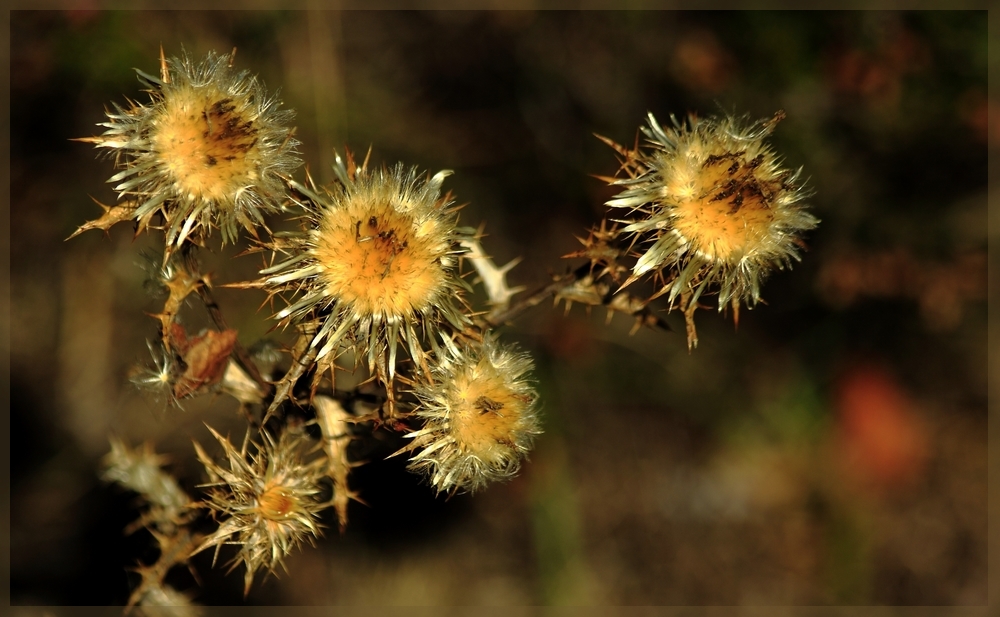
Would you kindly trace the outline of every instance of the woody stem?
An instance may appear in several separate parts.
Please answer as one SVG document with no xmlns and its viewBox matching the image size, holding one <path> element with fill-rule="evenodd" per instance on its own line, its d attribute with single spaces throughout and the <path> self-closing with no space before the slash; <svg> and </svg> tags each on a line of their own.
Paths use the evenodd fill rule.
<svg viewBox="0 0 1000 617">
<path fill-rule="evenodd" d="M 245 347 L 237 339 L 232 353 L 237 362 L 261 388 L 265 392 L 269 392 L 273 386 L 262 377 L 258 368 Z M 229 329 L 221 309 L 215 300 L 210 288 L 203 284 L 198 287 L 197 291 L 214 323 L 219 330 L 225 330 Z"/>
<path fill-rule="evenodd" d="M 572 285 L 590 274 L 591 266 L 588 262 L 570 272 L 559 276 L 550 283 L 542 287 L 506 308 L 492 311 L 486 315 L 484 320 L 489 327 L 494 327 L 508 322 L 514 319 L 529 308 L 537 305 L 548 298 L 555 295 L 560 291 Z"/>
</svg>

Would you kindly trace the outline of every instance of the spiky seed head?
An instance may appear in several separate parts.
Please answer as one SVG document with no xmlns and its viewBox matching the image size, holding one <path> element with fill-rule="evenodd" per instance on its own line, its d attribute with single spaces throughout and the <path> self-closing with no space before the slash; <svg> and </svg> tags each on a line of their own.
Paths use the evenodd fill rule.
<svg viewBox="0 0 1000 617">
<path fill-rule="evenodd" d="M 105 481 L 116 482 L 128 489 L 137 492 L 149 504 L 150 509 L 140 520 L 143 524 L 148 523 L 160 529 L 173 529 L 189 520 L 192 503 L 174 478 L 161 468 L 166 461 L 166 457 L 155 453 L 151 444 L 147 442 L 142 447 L 131 448 L 120 439 L 113 436 L 110 440 L 111 450 L 103 459 L 101 476 Z"/>
<path fill-rule="evenodd" d="M 262 442 L 252 444 L 254 452 L 248 451 L 249 436 L 238 451 L 229 441 L 210 428 L 211 432 L 223 447 L 228 466 L 217 464 L 196 442 L 196 453 L 209 474 L 211 488 L 204 504 L 218 517 L 223 519 L 218 529 L 201 543 L 196 552 L 216 546 L 216 557 L 222 544 L 238 544 L 241 549 L 231 565 L 245 564 L 245 594 L 249 591 L 255 572 L 261 568 L 273 572 L 285 556 L 305 538 L 311 540 L 320 534 L 319 513 L 328 505 L 320 499 L 324 471 L 320 459 L 307 460 L 307 439 L 303 434 L 286 429 L 277 440 L 265 431 L 261 432 Z"/>
<path fill-rule="evenodd" d="M 684 123 L 671 116 L 674 125 L 664 130 L 651 113 L 643 130 L 651 149 L 634 151 L 624 167 L 632 176 L 612 182 L 626 189 L 606 205 L 618 208 L 629 208 L 640 215 L 621 231 L 634 234 L 643 248 L 627 284 L 651 272 L 664 284 L 657 294 L 667 293 L 672 302 L 680 294 L 690 294 L 692 305 L 706 288 L 717 287 L 720 310 L 730 303 L 753 305 L 759 300 L 761 283 L 774 268 L 784 268 L 797 259 L 802 233 L 816 226 L 818 220 L 804 210 L 803 199 L 811 195 L 799 178 L 801 172 L 782 168 L 780 159 L 765 141 L 784 114 L 780 111 L 772 119 L 751 124 L 733 117 L 701 119 L 691 116 Z"/>
<path fill-rule="evenodd" d="M 461 294 L 464 284 L 457 273 L 458 257 L 464 250 L 459 243 L 474 232 L 458 226 L 450 194 L 440 195 L 441 182 L 452 172 L 443 171 L 429 178 L 401 165 L 371 171 L 365 166 L 348 165 L 338 156 L 335 168 L 340 182 L 325 191 L 293 182 L 293 186 L 302 196 L 306 223 L 304 231 L 280 237 L 270 247 L 289 257 L 262 272 L 261 286 L 273 294 L 290 292 L 298 296 L 274 316 L 284 324 L 314 323 L 316 332 L 310 346 L 319 347 L 317 361 L 343 346 L 353 348 L 359 358 L 367 357 L 370 368 L 387 366 L 391 377 L 400 336 L 414 360 L 423 355 L 419 333 L 431 340 L 444 322 L 460 330 L 470 323 Z"/>
<path fill-rule="evenodd" d="M 290 124 L 294 112 L 279 109 L 280 101 L 268 94 L 254 76 L 232 69 L 233 54 L 219 55 L 211 52 L 197 64 L 186 53 L 180 58 L 163 59 L 159 78 L 137 70 L 141 82 L 149 89 L 150 101 L 145 104 L 132 101 L 126 109 L 114 103 L 114 110 L 107 112 L 106 130 L 101 136 L 82 139 L 114 153 L 117 167 L 123 169 L 108 180 L 132 209 L 129 217 L 137 221 L 140 230 L 148 228 L 155 213 L 162 214 L 166 231 L 167 255 L 187 239 L 208 235 L 215 226 L 221 229 L 223 241 L 235 241 L 239 225 L 255 234 L 255 227 L 264 223 L 263 214 L 279 210 L 286 197 L 283 178 L 301 164 Z M 118 216 L 102 225 L 99 220 L 80 228 L 108 227 L 123 217 Z"/>
<path fill-rule="evenodd" d="M 510 478 L 516 473 L 541 430 L 537 409 L 537 396 L 527 376 L 533 366 L 529 356 L 500 346 L 494 338 L 487 336 L 482 342 L 457 345 L 448 341 L 431 370 L 431 377 L 418 385 L 414 391 L 420 403 L 414 414 L 425 422 L 422 429 L 407 434 L 413 441 L 405 450 L 420 449 L 411 459 L 410 470 L 426 473 L 437 492 L 477 491 L 493 481 Z"/>
</svg>

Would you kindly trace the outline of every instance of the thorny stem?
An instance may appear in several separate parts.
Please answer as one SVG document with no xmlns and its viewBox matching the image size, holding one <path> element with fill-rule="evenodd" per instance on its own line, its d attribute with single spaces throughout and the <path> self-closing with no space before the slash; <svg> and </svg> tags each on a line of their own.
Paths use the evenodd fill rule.
<svg viewBox="0 0 1000 617">
<path fill-rule="evenodd" d="M 488 313 L 482 320 L 487 327 L 496 327 L 513 320 L 529 308 L 536 306 L 548 298 L 557 295 L 563 290 L 568 288 L 591 274 L 594 266 L 589 263 L 585 263 L 574 270 L 555 278 L 553 282 L 541 287 L 527 296 L 505 308 L 499 307 Z M 665 320 L 655 314 L 647 307 L 634 314 L 642 317 L 647 324 L 660 328 L 666 331 L 672 330 Z M 603 305 L 608 306 L 615 294 L 612 290 L 603 299 Z"/>
<path fill-rule="evenodd" d="M 185 242 L 182 246 L 182 256 L 189 272 L 201 279 L 202 284 L 197 285 L 197 293 L 202 300 L 214 324 L 221 332 L 229 329 L 221 309 L 215 299 L 205 277 L 201 275 L 195 253 L 196 246 Z M 268 393 L 273 390 L 273 386 L 263 378 L 258 368 L 247 350 L 237 339 L 234 345 L 232 354 L 240 366 L 254 380 L 264 393 Z"/>
<path fill-rule="evenodd" d="M 694 313 L 702 306 L 697 302 L 691 302 L 691 292 L 681 293 L 681 304 L 684 308 L 683 311 L 685 318 L 685 323 L 689 355 L 698 344 L 698 340 L 696 328 L 694 320 Z"/>
<path fill-rule="evenodd" d="M 513 320 L 526 310 L 539 304 L 548 298 L 555 295 L 560 291 L 569 287 L 590 273 L 590 264 L 583 264 L 575 270 L 555 278 L 553 282 L 538 289 L 534 292 L 505 308 L 494 309 L 485 316 L 485 321 L 489 327 L 495 327 Z"/>
<path fill-rule="evenodd" d="M 273 386 L 262 377 L 258 368 L 245 347 L 237 340 L 233 348 L 233 355 L 238 363 L 261 388 L 265 392 L 270 392 Z M 207 285 L 200 285 L 197 291 L 214 323 L 219 330 L 227 330 L 228 328 L 225 318 L 210 289 Z"/>
<path fill-rule="evenodd" d="M 276 412 L 281 403 L 290 398 L 294 387 L 297 382 L 312 364 L 319 350 L 317 346 L 310 346 L 313 334 L 312 329 L 300 333 L 292 350 L 292 365 L 286 375 L 278 382 L 274 397 L 268 407 L 264 417 L 263 424 Z"/>
<path fill-rule="evenodd" d="M 176 565 L 188 564 L 189 571 L 197 578 L 196 573 L 188 563 L 201 538 L 184 527 L 180 527 L 175 534 L 168 536 L 160 536 L 154 533 L 160 546 L 160 555 L 157 561 L 149 566 L 140 566 L 134 569 L 142 576 L 142 581 L 131 594 L 125 609 L 127 615 L 135 605 L 141 603 L 143 595 L 155 589 L 162 589 L 168 572 Z"/>
</svg>

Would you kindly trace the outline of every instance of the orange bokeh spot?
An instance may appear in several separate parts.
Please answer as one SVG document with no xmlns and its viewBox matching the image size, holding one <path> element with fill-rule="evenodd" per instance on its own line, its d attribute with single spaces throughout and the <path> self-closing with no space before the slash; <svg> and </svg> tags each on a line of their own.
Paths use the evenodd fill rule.
<svg viewBox="0 0 1000 617">
<path fill-rule="evenodd" d="M 851 369 L 840 381 L 837 388 L 836 403 L 839 428 L 839 452 L 850 476 L 873 488 L 882 489 L 909 484 L 918 478 L 924 469 L 929 449 L 929 438 L 927 426 L 902 388 L 885 370 L 872 366 L 858 366 Z"/>
</svg>

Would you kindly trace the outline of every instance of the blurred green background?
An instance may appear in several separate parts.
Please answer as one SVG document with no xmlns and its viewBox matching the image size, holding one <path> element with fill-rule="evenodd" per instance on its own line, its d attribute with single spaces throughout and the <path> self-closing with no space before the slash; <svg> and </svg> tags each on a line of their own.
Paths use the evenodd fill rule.
<svg viewBox="0 0 1000 617">
<path fill-rule="evenodd" d="M 129 367 L 147 361 L 146 338 L 154 338 L 156 301 L 145 294 L 139 252 L 156 251 L 161 238 L 134 238 L 127 225 L 62 241 L 100 211 L 88 196 L 112 204 L 111 162 L 69 138 L 94 135 L 110 101 L 143 100 L 133 68 L 155 73 L 161 44 L 168 55 L 237 49 L 236 65 L 259 75 L 296 113 L 303 155 L 316 180 L 331 181 L 333 149 L 373 150 L 373 162 L 456 170 L 446 183 L 463 203 L 462 223 L 486 226 L 485 247 L 500 265 L 522 255 L 510 283 L 534 288 L 576 263 L 561 259 L 602 216 L 613 191 L 591 176 L 614 174 L 617 159 L 592 133 L 631 145 L 646 115 L 744 113 L 761 118 L 786 110 L 772 144 L 815 188 L 811 211 L 822 220 L 800 265 L 774 275 L 763 288 L 765 303 L 741 315 L 739 327 L 711 310 L 698 315 L 700 347 L 688 355 L 680 315 L 668 315 L 674 333 L 643 330 L 629 337 L 630 318 L 539 306 L 503 332 L 534 355 L 547 430 L 518 479 L 476 495 L 439 500 L 397 461 L 374 461 L 356 472 L 353 483 L 371 507 L 352 506 L 349 531 L 340 537 L 331 518 L 327 537 L 287 558 L 288 572 L 255 585 L 247 604 L 986 604 L 987 591 L 987 239 L 987 152 L 1000 142 L 987 89 L 987 12 L 253 12 L 118 12 L 77 10 L 11 13 L 11 403 L 10 590 L 12 604 L 123 604 L 137 578 L 126 568 L 156 558 L 145 531 L 126 537 L 121 531 L 137 514 L 134 497 L 96 479 L 112 430 L 134 443 L 150 438 L 189 490 L 202 481 L 190 440 L 211 443 L 203 422 L 240 436 L 243 422 L 231 400 L 205 398 L 170 411 L 128 385 Z M 202 585 L 180 569 L 167 580 L 205 604 L 242 604 L 242 576 L 211 568 L 207 553 L 193 560 Z M 245 345 L 273 334 L 261 293 L 219 289 L 220 302 Z M 252 278 L 260 260 L 217 245 L 206 264 L 219 284 Z"/>
</svg>

